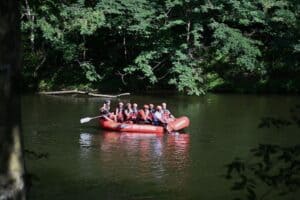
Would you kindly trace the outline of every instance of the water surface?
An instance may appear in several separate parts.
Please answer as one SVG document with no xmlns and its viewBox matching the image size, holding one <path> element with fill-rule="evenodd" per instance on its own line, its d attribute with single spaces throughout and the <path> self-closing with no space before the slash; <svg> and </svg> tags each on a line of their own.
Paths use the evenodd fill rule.
<svg viewBox="0 0 300 200">
<path fill-rule="evenodd" d="M 97 115 L 99 106 L 104 99 L 98 98 L 86 98 L 47 96 L 24 96 L 22 100 L 22 110 L 25 147 L 28 151 L 42 154 L 41 159 L 29 152 L 26 160 L 27 170 L 33 174 L 33 183 L 29 195 L 30 199 L 197 199 L 233 199 L 237 196 L 246 197 L 247 193 L 241 191 L 237 192 L 231 189 L 232 182 L 224 177 L 226 173 L 226 165 L 238 157 L 242 159 L 251 159 L 251 150 L 261 144 L 279 145 L 281 147 L 288 147 L 300 144 L 299 128 L 295 125 L 286 126 L 279 128 L 258 128 L 262 118 L 269 116 L 286 119 L 290 118 L 290 109 L 300 102 L 299 96 L 280 96 L 274 95 L 268 96 L 246 95 L 209 95 L 202 97 L 195 97 L 159 94 L 161 95 L 134 96 L 124 97 L 121 101 L 128 102 L 136 102 L 140 105 L 147 103 L 157 104 L 165 101 L 175 116 L 186 115 L 190 118 L 191 124 L 184 134 L 157 135 L 151 134 L 132 134 L 109 132 L 99 129 L 96 121 L 83 125 L 79 124 L 79 118 Z M 273 191 L 265 199 L 297 199 L 298 192 L 290 192 L 285 196 L 279 196 Z M 261 185 L 256 191 L 259 198 L 268 189 Z M 116 100 L 111 103 L 116 104 Z"/>
</svg>

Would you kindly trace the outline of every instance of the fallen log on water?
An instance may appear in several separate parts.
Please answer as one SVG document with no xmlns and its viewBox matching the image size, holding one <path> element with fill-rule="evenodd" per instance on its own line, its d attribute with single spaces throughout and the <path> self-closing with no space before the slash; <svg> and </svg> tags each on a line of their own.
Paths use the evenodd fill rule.
<svg viewBox="0 0 300 200">
<path fill-rule="evenodd" d="M 123 93 L 116 95 L 101 94 L 89 92 L 88 91 L 72 90 L 66 90 L 62 91 L 55 91 L 43 92 L 39 92 L 39 94 L 48 95 L 54 95 L 71 94 L 82 94 L 95 97 L 99 97 L 114 98 L 118 98 L 118 97 L 130 95 L 130 93 Z"/>
<path fill-rule="evenodd" d="M 43 92 L 39 92 L 39 94 L 52 95 L 68 94 L 87 94 L 88 92 L 76 90 L 65 90 L 61 91 L 55 91 Z"/>
<path fill-rule="evenodd" d="M 129 93 L 123 93 L 116 95 L 111 95 L 101 94 L 93 93 L 89 93 L 86 95 L 97 97 L 104 97 L 113 98 L 117 98 L 123 96 L 127 96 L 131 94 Z"/>
</svg>

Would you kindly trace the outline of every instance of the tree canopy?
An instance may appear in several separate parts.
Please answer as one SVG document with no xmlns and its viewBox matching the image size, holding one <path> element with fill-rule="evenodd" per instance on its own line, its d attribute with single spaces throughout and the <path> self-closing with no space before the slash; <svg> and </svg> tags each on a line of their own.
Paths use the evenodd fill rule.
<svg viewBox="0 0 300 200">
<path fill-rule="evenodd" d="M 300 92 L 300 68 L 299 64 L 300 44 L 300 3 L 295 0 L 153 0 L 50 0 L 44 1 L 24 0 L 22 4 L 22 26 L 24 53 L 24 65 L 23 74 L 25 86 L 47 90 L 62 87 L 109 88 L 139 90 L 160 88 L 165 89 L 174 89 L 189 94 L 199 95 L 211 90 L 217 91 L 221 90 L 276 91 Z"/>
</svg>

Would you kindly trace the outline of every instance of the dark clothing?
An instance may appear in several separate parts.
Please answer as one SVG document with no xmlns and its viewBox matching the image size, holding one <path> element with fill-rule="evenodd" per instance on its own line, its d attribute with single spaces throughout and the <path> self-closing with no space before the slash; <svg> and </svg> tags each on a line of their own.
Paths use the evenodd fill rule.
<svg viewBox="0 0 300 200">
<path fill-rule="evenodd" d="M 105 104 L 100 108 L 100 114 L 103 115 L 109 115 L 110 113 L 110 109 L 109 105 Z"/>
<path fill-rule="evenodd" d="M 153 108 L 154 109 L 150 109 L 150 112 L 153 114 L 157 111 Z"/>
</svg>

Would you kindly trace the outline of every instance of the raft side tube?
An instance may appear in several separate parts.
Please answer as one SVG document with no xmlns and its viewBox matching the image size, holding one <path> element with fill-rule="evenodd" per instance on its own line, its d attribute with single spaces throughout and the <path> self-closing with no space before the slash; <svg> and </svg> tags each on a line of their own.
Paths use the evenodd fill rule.
<svg viewBox="0 0 300 200">
<path fill-rule="evenodd" d="M 168 126 L 169 130 L 174 131 L 178 131 L 183 129 L 189 126 L 190 122 L 189 118 L 185 116 L 181 116 L 183 117 L 176 118 L 174 121 L 168 123 Z"/>
<path fill-rule="evenodd" d="M 99 123 L 102 128 L 106 130 L 109 130 L 123 132 L 150 133 L 162 133 L 164 132 L 164 128 L 160 126 L 147 125 L 141 124 L 135 124 L 119 123 L 112 121 L 111 121 L 100 119 Z"/>
</svg>

